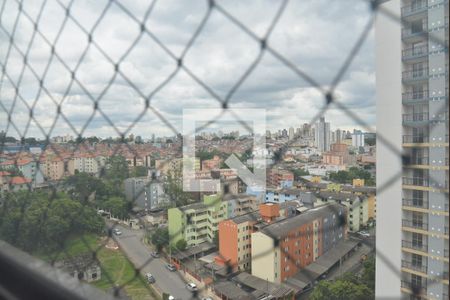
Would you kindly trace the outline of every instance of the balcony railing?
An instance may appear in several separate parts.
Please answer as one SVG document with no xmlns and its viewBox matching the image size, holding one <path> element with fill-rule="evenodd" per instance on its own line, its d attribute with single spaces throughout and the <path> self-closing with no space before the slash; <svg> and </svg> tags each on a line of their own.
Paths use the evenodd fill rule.
<svg viewBox="0 0 450 300">
<path fill-rule="evenodd" d="M 410 241 L 404 241 L 403 239 L 402 243 L 402 247 L 406 248 L 420 251 L 424 252 L 428 252 L 428 248 L 427 245 L 415 243 L 413 243 Z"/>
<path fill-rule="evenodd" d="M 428 33 L 428 28 L 425 26 L 424 26 L 420 29 L 414 29 L 414 30 L 411 28 L 403 28 L 402 31 L 402 38 L 405 39 L 413 37 L 424 36 Z"/>
<path fill-rule="evenodd" d="M 402 118 L 404 123 L 407 122 L 426 122 L 429 120 L 429 116 L 427 112 L 425 113 L 419 113 L 407 114 L 403 114 Z"/>
<path fill-rule="evenodd" d="M 425 102 L 438 98 L 444 98 L 448 97 L 448 89 L 446 89 L 444 94 L 430 94 L 428 90 L 419 91 L 413 92 L 406 92 L 402 94 L 402 102 L 406 104 L 411 103 Z"/>
<path fill-rule="evenodd" d="M 410 59 L 423 57 L 428 55 L 428 45 L 422 45 L 424 46 L 413 47 L 405 49 L 402 52 L 402 58 L 405 60 Z"/>
<path fill-rule="evenodd" d="M 425 266 L 414 263 L 408 261 L 402 260 L 401 265 L 402 267 L 406 268 L 420 272 L 425 273 L 426 275 L 427 271 L 427 266 Z"/>
<path fill-rule="evenodd" d="M 410 161 L 410 164 L 413 165 L 429 165 L 429 157 L 412 157 Z"/>
<path fill-rule="evenodd" d="M 419 135 L 403 135 L 403 143 L 428 143 L 429 141 L 429 136 Z"/>
<path fill-rule="evenodd" d="M 405 227 L 417 229 L 426 230 L 427 232 L 428 228 L 428 224 L 427 223 L 414 221 L 408 220 L 402 220 L 402 226 Z"/>
<path fill-rule="evenodd" d="M 423 0 L 421 1 L 417 1 L 412 4 L 403 6 L 401 10 L 401 13 L 402 17 L 410 16 L 416 14 L 423 12 L 425 12 L 428 8 L 427 0 Z"/>
<path fill-rule="evenodd" d="M 402 201 L 403 206 L 411 207 L 422 208 L 428 209 L 429 208 L 429 204 L 427 200 L 421 199 L 417 199 L 413 198 L 409 199 L 404 198 Z"/>
<path fill-rule="evenodd" d="M 422 68 L 424 69 L 414 70 L 405 71 L 402 73 L 402 77 L 403 81 L 415 81 L 428 79 L 429 75 L 428 68 Z"/>
<path fill-rule="evenodd" d="M 408 289 L 417 293 L 418 294 L 425 294 L 427 293 L 427 289 L 426 285 L 418 284 L 410 282 L 405 281 L 401 281 L 401 287 L 404 288 Z"/>
<path fill-rule="evenodd" d="M 423 178 L 419 177 L 403 177 L 402 180 L 403 185 L 411 185 L 427 187 L 429 186 L 429 182 L 428 179 Z"/>
</svg>

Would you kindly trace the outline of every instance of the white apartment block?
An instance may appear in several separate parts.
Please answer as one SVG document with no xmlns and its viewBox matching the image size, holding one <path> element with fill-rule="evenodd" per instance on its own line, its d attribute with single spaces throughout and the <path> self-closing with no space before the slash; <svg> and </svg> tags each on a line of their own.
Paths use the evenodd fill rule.
<svg viewBox="0 0 450 300">
<path fill-rule="evenodd" d="M 377 191 L 377 249 L 376 272 L 376 297 L 382 299 L 449 299 L 449 252 L 448 145 L 448 0 L 392 0 L 381 3 L 383 9 L 401 17 L 401 23 L 379 12 L 376 23 L 377 152 L 377 183 L 379 188 L 389 182 L 388 187 Z"/>
</svg>

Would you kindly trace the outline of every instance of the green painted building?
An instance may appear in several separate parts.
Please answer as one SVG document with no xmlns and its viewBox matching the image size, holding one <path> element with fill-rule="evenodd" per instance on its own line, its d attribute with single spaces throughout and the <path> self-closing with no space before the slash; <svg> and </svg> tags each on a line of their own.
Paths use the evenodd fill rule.
<svg viewBox="0 0 450 300">
<path fill-rule="evenodd" d="M 187 247 L 197 245 L 203 242 L 213 242 L 218 230 L 218 226 L 219 222 L 257 209 L 256 197 L 247 195 L 228 195 L 224 198 L 219 194 L 213 195 L 205 195 L 203 198 L 203 203 L 195 203 L 181 207 L 171 208 L 168 211 L 168 217 L 170 244 L 175 245 L 179 240 L 184 239 L 187 243 Z"/>
</svg>

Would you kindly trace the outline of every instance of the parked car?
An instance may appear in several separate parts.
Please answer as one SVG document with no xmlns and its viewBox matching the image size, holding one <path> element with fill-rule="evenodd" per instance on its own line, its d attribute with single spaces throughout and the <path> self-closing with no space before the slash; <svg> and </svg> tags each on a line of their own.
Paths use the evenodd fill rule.
<svg viewBox="0 0 450 300">
<path fill-rule="evenodd" d="M 366 231 L 361 231 L 357 233 L 363 237 L 370 237 L 370 233 Z"/>
<path fill-rule="evenodd" d="M 171 295 L 169 295 L 168 298 L 168 300 L 175 300 L 175 297 Z"/>
<path fill-rule="evenodd" d="M 117 235 L 121 235 L 122 233 L 118 228 L 114 228 L 113 231 L 114 234 Z"/>
<path fill-rule="evenodd" d="M 166 264 L 166 269 L 167 269 L 172 272 L 176 271 L 177 269 L 175 265 L 171 264 Z"/>
<path fill-rule="evenodd" d="M 156 280 L 155 279 L 153 275 L 149 273 L 145 273 L 147 274 L 145 275 L 148 283 L 155 283 Z"/>
<path fill-rule="evenodd" d="M 197 289 L 197 288 L 196 284 L 192 283 L 188 283 L 186 286 L 186 288 L 190 291 L 196 291 Z"/>
<path fill-rule="evenodd" d="M 203 298 L 201 299 L 203 300 L 214 300 L 210 297 L 205 297 Z"/>
<path fill-rule="evenodd" d="M 151 256 L 155 258 L 159 258 L 160 256 L 158 252 L 154 251 L 152 253 L 151 251 Z"/>
</svg>

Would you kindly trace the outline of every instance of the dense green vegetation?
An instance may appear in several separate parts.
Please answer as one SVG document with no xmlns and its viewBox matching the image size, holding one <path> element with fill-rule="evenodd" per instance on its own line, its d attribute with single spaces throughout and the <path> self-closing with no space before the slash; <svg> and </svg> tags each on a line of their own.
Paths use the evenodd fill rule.
<svg viewBox="0 0 450 300">
<path fill-rule="evenodd" d="M 330 180 L 335 182 L 351 184 L 353 179 L 364 179 L 366 185 L 373 186 L 375 185 L 375 180 L 369 172 L 363 169 L 356 167 L 352 167 L 347 171 L 341 171 L 330 173 L 329 176 Z"/>
<path fill-rule="evenodd" d="M 300 180 L 301 177 L 304 176 L 310 175 L 309 172 L 303 169 L 292 169 L 289 171 L 293 172 L 294 176 L 294 178 L 296 181 Z"/>
<path fill-rule="evenodd" d="M 309 298 L 312 300 L 326 299 L 339 300 L 359 300 L 374 299 L 375 277 L 375 259 L 372 255 L 364 263 L 364 268 L 361 276 L 360 277 L 352 273 L 347 273 L 335 281 L 321 281 L 314 289 Z"/>
<path fill-rule="evenodd" d="M 151 240 L 152 244 L 156 247 L 158 251 L 160 251 L 169 244 L 169 235 L 168 228 L 158 228 L 151 236 Z"/>
<path fill-rule="evenodd" d="M 166 194 L 170 197 L 171 203 L 177 207 L 187 205 L 189 202 L 190 197 L 189 193 L 183 191 L 182 180 L 182 176 L 181 171 L 174 172 L 169 172 L 165 185 Z"/>
<path fill-rule="evenodd" d="M 90 232 L 97 233 L 101 232 L 104 226 L 104 222 L 102 218 L 98 216 L 94 208 L 75 199 L 70 198 L 67 194 L 61 193 L 54 193 L 50 194 L 43 192 L 37 192 L 31 193 L 23 191 L 21 192 L 6 194 L 3 205 L 0 212 L 0 237 L 4 240 L 18 247 L 27 251 L 51 251 L 64 247 L 64 241 L 70 236 L 74 236 Z"/>
</svg>

